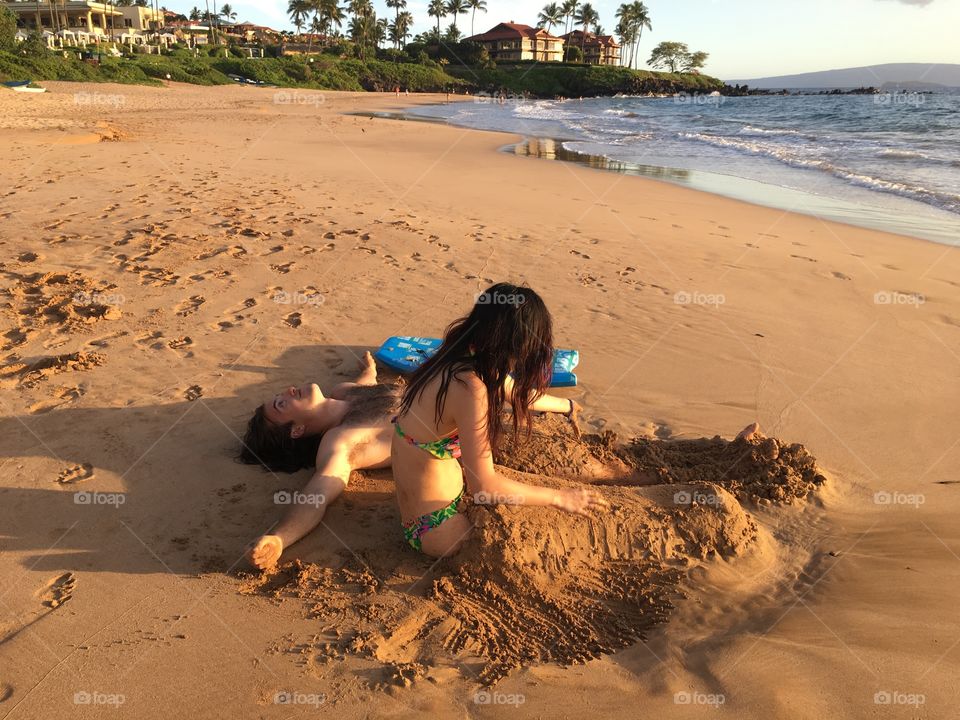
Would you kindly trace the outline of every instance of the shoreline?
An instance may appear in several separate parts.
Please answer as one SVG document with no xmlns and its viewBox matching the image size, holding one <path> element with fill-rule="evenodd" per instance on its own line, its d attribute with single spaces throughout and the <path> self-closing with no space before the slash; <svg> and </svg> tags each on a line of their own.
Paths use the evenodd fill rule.
<svg viewBox="0 0 960 720">
<path fill-rule="evenodd" d="M 475 127 L 456 123 L 446 118 L 418 115 L 412 110 L 419 105 L 399 111 L 374 112 L 367 115 L 392 120 L 437 123 L 459 128 L 516 136 L 519 140 L 504 147 L 500 151 L 544 159 L 571 162 L 593 169 L 659 180 L 756 206 L 799 213 L 814 218 L 845 225 L 903 236 L 953 247 L 960 245 L 960 218 L 950 218 L 954 224 L 943 229 L 935 220 L 914 215 L 905 220 L 900 215 L 883 210 L 879 205 L 873 206 L 846 200 L 838 200 L 797 189 L 737 176 L 708 171 L 687 169 L 617 160 L 606 156 L 565 148 L 566 142 L 582 142 L 580 139 Z M 426 105 L 446 105 L 450 103 L 426 103 Z"/>
<path fill-rule="evenodd" d="M 924 717 L 950 714 L 949 680 L 959 671 L 950 603 L 958 588 L 955 474 L 960 458 L 956 365 L 960 352 L 960 257 L 949 246 L 759 206 L 678 185 L 558 163 L 521 163 L 499 149 L 512 140 L 439 123 L 399 122 L 348 114 L 387 111 L 419 98 L 329 92 L 317 106 L 274 103 L 270 92 L 249 88 L 95 88 L 125 95 L 120 107 L 76 107 L 73 84 L 53 84 L 39 102 L 0 99 L 5 140 L 0 157 L 10 178 L 0 230 L 8 255 L 4 287 L 5 359 L 41 361 L 32 375 L 6 374 L 1 451 L 10 468 L 1 485 L 0 520 L 8 530 L 0 570 L 8 578 L 7 677 L 0 679 L 0 710 L 63 715 L 76 692 L 122 693 L 129 713 L 153 719 L 172 701 L 200 713 L 287 717 L 276 693 L 327 694 L 346 718 L 406 712 L 560 717 L 587 695 L 596 717 L 616 717 L 627 701 L 639 712 L 671 720 L 690 716 L 676 693 L 723 694 L 726 703 L 706 709 L 720 718 L 846 717 L 874 717 L 877 692 L 922 693 Z M 825 470 L 829 484 L 810 502 L 783 507 L 743 506 L 773 536 L 742 562 L 715 559 L 690 569 L 690 595 L 675 618 L 644 641 L 581 665 L 525 665 L 496 689 L 525 703 L 505 708 L 477 708 L 470 650 L 406 689 L 391 674 L 440 657 L 412 650 L 403 632 L 380 642 L 386 657 L 330 654 L 338 639 L 290 595 L 243 596 L 236 575 L 246 543 L 277 519 L 273 493 L 302 487 L 307 474 L 275 476 L 233 463 L 231 453 L 255 403 L 293 382 L 316 381 L 325 389 L 351 378 L 357 356 L 391 334 L 434 335 L 471 305 L 479 288 L 500 279 L 527 283 L 542 294 L 555 319 L 556 344 L 580 349 L 579 386 L 563 392 L 584 405 L 584 432 L 666 439 L 728 437 L 755 420 L 767 434 L 805 445 Z M 331 568 L 371 565 L 394 587 L 425 592 L 446 570 L 402 548 L 389 472 L 359 474 L 320 527 L 287 556 Z M 185 697 L 177 690 L 213 662 L 230 681 Z M 78 295 L 104 297 L 114 311 L 84 316 L 69 299 Z M 76 505 L 74 492 L 120 494 L 122 507 Z M 69 604 L 40 605 L 67 573 L 73 577 Z M 284 296 L 324 299 L 300 305 L 276 300 Z"/>
</svg>

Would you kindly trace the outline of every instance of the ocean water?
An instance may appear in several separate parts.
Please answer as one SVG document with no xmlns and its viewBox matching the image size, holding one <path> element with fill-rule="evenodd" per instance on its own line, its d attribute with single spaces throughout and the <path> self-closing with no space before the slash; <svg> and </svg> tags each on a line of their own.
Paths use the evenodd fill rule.
<svg viewBox="0 0 960 720">
<path fill-rule="evenodd" d="M 960 246 L 960 94 L 899 93 L 875 95 L 638 98 L 626 97 L 555 101 L 509 98 L 502 104 L 489 99 L 417 108 L 413 114 L 474 128 L 512 132 L 532 138 L 550 139 L 560 152 L 542 152 L 543 143 L 530 143 L 520 151 L 558 159 L 577 159 L 610 169 L 655 177 L 762 204 Z"/>
</svg>

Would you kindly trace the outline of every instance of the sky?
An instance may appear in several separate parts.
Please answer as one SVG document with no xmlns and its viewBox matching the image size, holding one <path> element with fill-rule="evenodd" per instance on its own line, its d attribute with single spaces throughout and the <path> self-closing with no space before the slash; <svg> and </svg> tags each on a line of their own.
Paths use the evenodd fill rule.
<svg viewBox="0 0 960 720">
<path fill-rule="evenodd" d="M 641 42 L 641 57 L 645 60 L 656 43 L 667 40 L 687 43 L 691 49 L 710 53 L 705 72 L 723 79 L 744 79 L 895 62 L 960 63 L 960 0 L 807 0 L 803 4 L 790 0 L 645 0 L 651 15 L 653 32 L 645 32 Z M 546 0 L 487 0 L 488 12 L 476 14 L 476 33 L 482 32 L 499 22 L 512 21 L 534 25 Z M 293 29 L 286 15 L 287 0 L 234 0 L 231 4 L 238 14 L 238 20 L 255 22 L 279 29 Z M 602 28 L 611 33 L 616 25 L 615 13 L 622 0 L 594 0 L 592 4 L 600 12 Z M 414 33 L 430 28 L 435 21 L 426 14 L 427 0 L 408 0 L 408 7 L 415 19 Z M 194 0 L 164 0 L 167 9 L 184 12 L 203 3 Z M 470 15 L 460 17 L 458 25 L 469 34 Z M 388 13 L 384 0 L 374 0 L 378 14 Z"/>
</svg>

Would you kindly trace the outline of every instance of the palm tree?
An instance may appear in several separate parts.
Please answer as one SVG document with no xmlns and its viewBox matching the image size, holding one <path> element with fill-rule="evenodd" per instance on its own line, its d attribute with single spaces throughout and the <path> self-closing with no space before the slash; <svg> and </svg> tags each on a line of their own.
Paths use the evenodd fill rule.
<svg viewBox="0 0 960 720">
<path fill-rule="evenodd" d="M 407 4 L 407 0 L 386 0 L 386 7 L 395 9 L 395 17 L 392 25 L 396 26 L 400 13 L 401 9 L 406 8 Z M 389 38 L 395 42 L 397 42 L 394 38 L 392 32 Z M 388 30 L 389 32 L 389 25 Z"/>
<path fill-rule="evenodd" d="M 221 9 L 219 15 L 228 21 L 232 21 L 236 19 L 237 15 L 232 6 L 228 4 L 224 4 Z"/>
<path fill-rule="evenodd" d="M 201 11 L 195 5 L 190 11 L 188 16 L 189 20 L 195 22 L 200 20 L 201 16 Z"/>
<path fill-rule="evenodd" d="M 591 27 L 599 23 L 599 14 L 590 3 L 584 3 L 577 12 L 575 19 L 576 23 L 583 26 L 583 30 L 581 38 L 581 53 L 585 48 L 585 41 Z"/>
<path fill-rule="evenodd" d="M 428 16 L 436 18 L 437 25 L 436 30 L 438 40 L 440 36 L 440 26 L 441 20 L 446 14 L 446 4 L 445 0 L 430 0 L 428 7 Z"/>
<path fill-rule="evenodd" d="M 618 27 L 618 32 L 622 31 L 623 42 L 630 45 L 629 61 L 628 65 L 633 67 L 637 55 L 638 45 L 644 28 L 652 30 L 649 11 L 643 2 L 634 2 L 619 6 L 617 16 L 620 20 Z"/>
<path fill-rule="evenodd" d="M 287 11 L 292 23 L 297 29 L 298 36 L 302 34 L 302 29 L 306 22 L 308 16 L 312 10 L 310 0 L 289 0 Z"/>
<path fill-rule="evenodd" d="M 405 39 L 410 36 L 410 31 L 413 21 L 413 16 L 407 11 L 403 11 L 397 15 L 393 23 L 389 25 L 388 30 L 390 39 L 396 44 L 398 49 L 405 44 Z"/>
<path fill-rule="evenodd" d="M 447 14 L 454 16 L 452 26 L 455 32 L 451 35 L 459 37 L 459 31 L 457 28 L 457 16 L 460 14 L 465 14 L 468 12 L 468 8 L 466 0 L 448 0 L 446 7 Z"/>
<path fill-rule="evenodd" d="M 544 7 L 538 17 L 538 25 L 542 27 L 546 26 L 548 33 L 552 30 L 553 26 L 559 24 L 563 18 L 562 9 L 556 2 L 552 2 Z"/>
<path fill-rule="evenodd" d="M 348 27 L 348 32 L 350 37 L 359 49 L 360 60 L 366 60 L 366 50 L 373 42 L 377 20 L 371 0 L 349 0 L 347 8 L 353 16 Z"/>
<path fill-rule="evenodd" d="M 475 15 L 477 10 L 487 13 L 487 5 L 486 0 L 467 0 L 467 4 L 472 12 L 471 25 L 471 36 L 475 35 L 474 27 Z"/>
<path fill-rule="evenodd" d="M 337 28 L 336 33 L 339 34 L 339 29 L 342 25 L 345 17 L 343 8 L 339 5 L 339 0 L 319 0 L 320 14 L 325 33 L 328 35 L 334 34 L 334 28 Z"/>
<path fill-rule="evenodd" d="M 638 47 L 642 34 L 644 28 L 652 32 L 652 26 L 649 11 L 643 2 L 632 2 L 633 11 L 632 15 L 634 23 L 635 36 L 634 46 L 631 50 L 634 58 L 638 57 Z"/>
<path fill-rule="evenodd" d="M 564 0 L 561 6 L 561 11 L 564 18 L 564 28 L 565 34 L 569 33 L 572 29 L 572 20 L 578 10 L 580 4 L 578 0 Z"/>
</svg>

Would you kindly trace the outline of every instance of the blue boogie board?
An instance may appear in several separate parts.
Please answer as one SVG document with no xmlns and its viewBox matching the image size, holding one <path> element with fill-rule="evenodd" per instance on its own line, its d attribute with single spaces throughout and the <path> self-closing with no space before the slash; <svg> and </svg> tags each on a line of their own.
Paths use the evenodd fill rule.
<svg viewBox="0 0 960 720">
<path fill-rule="evenodd" d="M 395 336 L 387 339 L 375 354 L 376 359 L 389 367 L 402 373 L 411 373 L 438 350 L 442 343 L 442 339 L 406 336 Z M 579 363 L 579 351 L 559 349 L 554 351 L 553 368 L 550 387 L 573 387 L 577 385 L 577 376 L 573 371 Z"/>
</svg>

